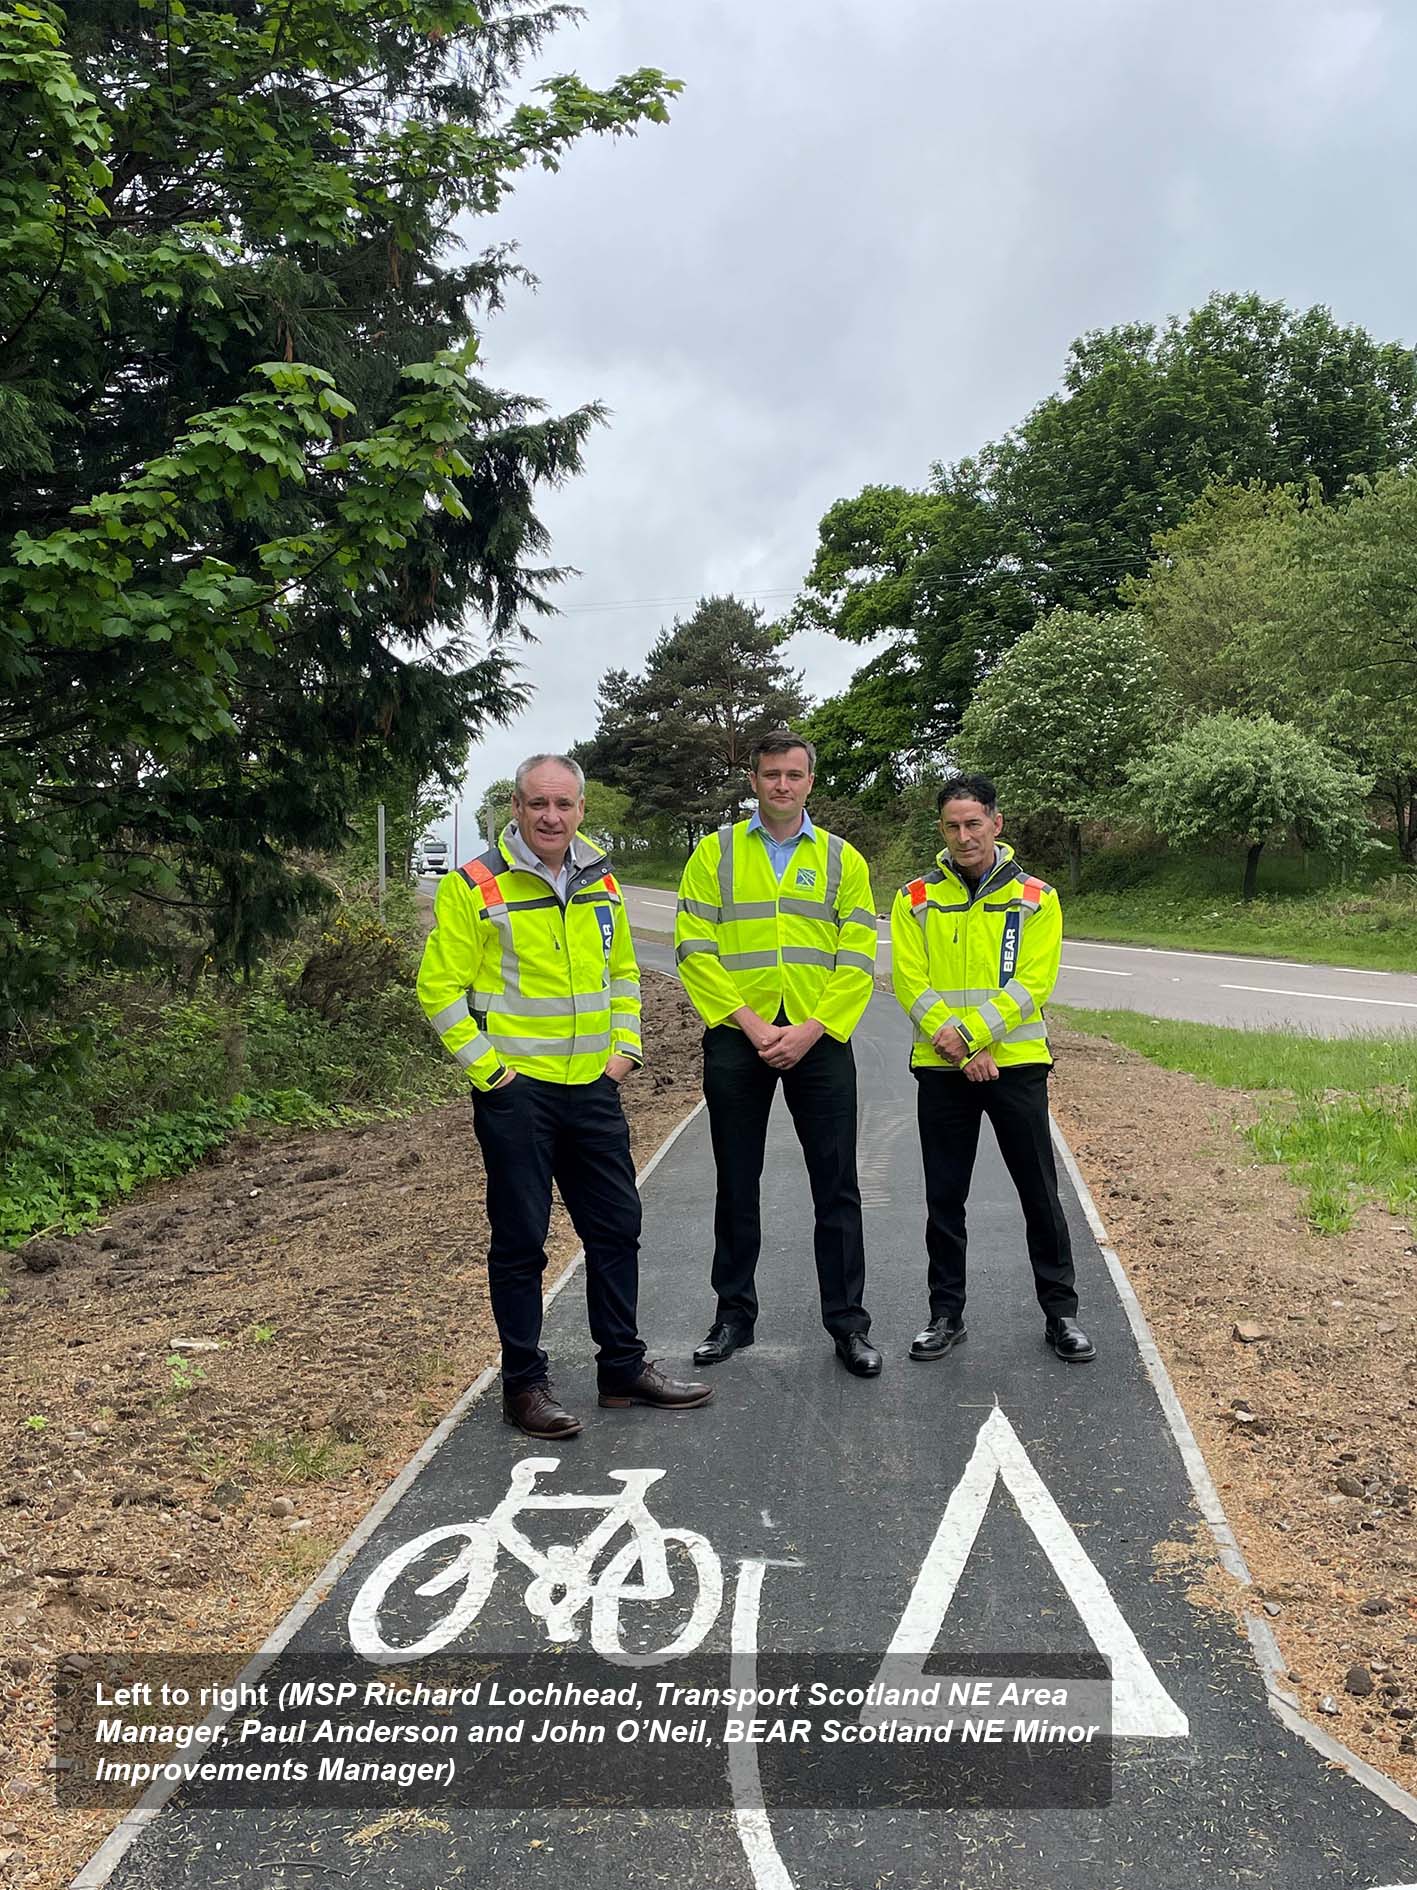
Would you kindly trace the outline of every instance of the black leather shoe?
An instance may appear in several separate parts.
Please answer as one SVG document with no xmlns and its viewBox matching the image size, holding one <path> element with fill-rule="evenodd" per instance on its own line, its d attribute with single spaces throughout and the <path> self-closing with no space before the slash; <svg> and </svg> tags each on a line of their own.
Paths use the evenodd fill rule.
<svg viewBox="0 0 1417 1890">
<path fill-rule="evenodd" d="M 1096 1348 L 1075 1318 L 1063 1317 L 1048 1320 L 1045 1327 L 1045 1339 L 1056 1355 L 1068 1362 L 1084 1362 L 1092 1360 L 1096 1355 Z"/>
<path fill-rule="evenodd" d="M 542 1439 L 562 1439 L 577 1435 L 583 1428 L 582 1421 L 561 1406 L 549 1381 L 542 1380 L 525 1387 L 519 1391 L 503 1394 L 503 1420 L 531 1437 Z"/>
<path fill-rule="evenodd" d="M 645 1405 L 666 1409 L 689 1409 L 708 1403 L 713 1397 L 712 1387 L 697 1381 L 675 1381 L 659 1370 L 657 1360 L 646 1363 L 637 1378 L 626 1386 L 600 1390 L 598 1398 L 599 1406 L 610 1408 L 627 1408 L 634 1405 Z"/>
<path fill-rule="evenodd" d="M 835 1340 L 835 1350 L 840 1360 L 853 1375 L 872 1378 L 881 1372 L 883 1360 L 880 1352 L 872 1346 L 863 1334 L 854 1333 Z"/>
<path fill-rule="evenodd" d="M 719 1320 L 714 1323 L 705 1339 L 693 1352 L 693 1363 L 699 1367 L 724 1361 L 736 1351 L 751 1346 L 754 1341 L 753 1329 L 735 1324 L 731 1321 Z"/>
<path fill-rule="evenodd" d="M 909 1355 L 912 1360 L 935 1360 L 944 1356 L 950 1349 L 966 1340 L 967 1332 L 961 1315 L 945 1314 L 931 1320 L 925 1329 L 917 1333 L 910 1346 Z"/>
</svg>

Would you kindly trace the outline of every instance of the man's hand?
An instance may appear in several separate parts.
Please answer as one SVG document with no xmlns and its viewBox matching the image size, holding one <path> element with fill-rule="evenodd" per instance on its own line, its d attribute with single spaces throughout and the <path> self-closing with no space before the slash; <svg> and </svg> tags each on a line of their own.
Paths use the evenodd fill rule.
<svg viewBox="0 0 1417 1890">
<path fill-rule="evenodd" d="M 988 1050 L 982 1050 L 964 1065 L 964 1073 L 970 1082 L 980 1083 L 999 1079 L 1000 1071 L 996 1061 Z"/>
<path fill-rule="evenodd" d="M 605 1074 L 618 1085 L 637 1067 L 633 1059 L 618 1053 L 612 1055 L 607 1062 Z"/>
<path fill-rule="evenodd" d="M 782 1027 L 765 1022 L 749 1006 L 742 1006 L 733 1015 L 733 1021 L 737 1023 L 754 1048 L 761 1052 L 774 1045 L 782 1034 Z"/>
<path fill-rule="evenodd" d="M 952 1024 L 945 1024 L 932 1038 L 932 1046 L 951 1063 L 956 1066 L 961 1065 L 970 1054 L 970 1047 L 956 1026 Z"/>
<path fill-rule="evenodd" d="M 815 1019 L 809 1019 L 800 1024 L 788 1026 L 779 1030 L 774 1044 L 759 1051 L 762 1059 L 771 1067 L 782 1072 L 793 1068 L 824 1035 L 824 1026 Z"/>
</svg>

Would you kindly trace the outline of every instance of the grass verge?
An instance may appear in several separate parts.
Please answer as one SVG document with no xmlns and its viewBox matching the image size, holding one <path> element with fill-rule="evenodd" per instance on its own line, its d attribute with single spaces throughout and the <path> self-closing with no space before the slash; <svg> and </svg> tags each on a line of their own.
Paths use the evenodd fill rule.
<svg viewBox="0 0 1417 1890">
<path fill-rule="evenodd" d="M 1274 1095 L 1246 1135 L 1261 1160 L 1284 1164 L 1306 1191 L 1309 1223 L 1320 1233 L 1341 1233 L 1351 1225 L 1356 1202 L 1375 1199 L 1397 1217 L 1417 1214 L 1417 1037 L 1326 1039 L 1300 1033 L 1229 1029 L 1147 1017 L 1139 1013 L 1052 1006 L 1052 1011 L 1073 1027 L 1128 1047 L 1166 1068 L 1189 1073 L 1220 1087 Z"/>
<path fill-rule="evenodd" d="M 411 950 L 375 927 L 337 921 L 319 947 L 328 976 L 319 989 L 320 1009 L 304 997 L 296 974 L 264 971 L 245 986 L 204 982 L 183 996 L 118 971 L 90 980 L 37 1032 L 24 1067 L 11 1065 L 0 1082 L 0 1249 L 17 1246 L 39 1232 L 78 1232 L 145 1181 L 180 1174 L 249 1125 L 321 1127 L 380 1119 L 449 1099 L 464 1090 L 460 1073 L 428 1029 L 413 993 Z"/>
<path fill-rule="evenodd" d="M 1246 903 L 1162 883 L 1119 892 L 1087 891 L 1063 898 L 1069 936 L 1183 949 L 1230 951 L 1258 956 L 1394 971 L 1417 971 L 1417 880 L 1398 876 L 1362 892 L 1262 898 Z"/>
</svg>

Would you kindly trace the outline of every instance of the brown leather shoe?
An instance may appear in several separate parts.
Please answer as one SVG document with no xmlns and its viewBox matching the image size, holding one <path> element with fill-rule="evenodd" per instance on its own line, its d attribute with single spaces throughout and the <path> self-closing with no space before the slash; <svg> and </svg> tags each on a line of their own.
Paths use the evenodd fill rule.
<svg viewBox="0 0 1417 1890">
<path fill-rule="evenodd" d="M 569 1438 L 579 1433 L 583 1427 L 582 1421 L 561 1406 L 549 1381 L 541 1380 L 512 1393 L 503 1392 L 503 1420 L 529 1436 L 541 1439 Z"/>
<path fill-rule="evenodd" d="M 676 1381 L 667 1377 L 659 1370 L 657 1361 L 647 1361 L 637 1379 L 619 1390 L 600 1390 L 598 1404 L 607 1408 L 627 1408 L 634 1405 L 644 1405 L 667 1409 L 690 1409 L 707 1403 L 712 1399 L 713 1391 L 709 1385 L 696 1381 Z"/>
</svg>

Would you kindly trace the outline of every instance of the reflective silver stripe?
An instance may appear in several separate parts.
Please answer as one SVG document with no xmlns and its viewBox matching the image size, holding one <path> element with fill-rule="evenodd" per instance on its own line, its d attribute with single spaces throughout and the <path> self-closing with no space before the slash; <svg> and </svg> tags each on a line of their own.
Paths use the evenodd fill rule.
<svg viewBox="0 0 1417 1890">
<path fill-rule="evenodd" d="M 510 1013 L 529 1016 L 568 1016 L 574 1014 L 574 1000 L 567 996 L 528 997 L 515 990 L 501 993 L 473 993 L 474 1007 L 481 1012 Z"/>
<path fill-rule="evenodd" d="M 841 882 L 845 841 L 840 836 L 832 834 L 828 836 L 827 859 L 827 882 L 824 891 L 824 903 L 834 911 Z"/>
<path fill-rule="evenodd" d="M 833 968 L 837 961 L 837 956 L 831 952 L 812 947 L 796 946 L 784 946 L 780 954 L 783 964 L 822 966 L 828 968 Z M 775 955 L 768 955 L 770 962 L 775 962 Z"/>
<path fill-rule="evenodd" d="M 835 955 L 835 964 L 837 968 L 846 967 L 860 970 L 872 975 L 875 968 L 874 959 L 865 954 L 852 951 L 839 949 Z"/>
<path fill-rule="evenodd" d="M 520 1037 L 498 1031 L 488 1033 L 497 1050 L 504 1054 L 526 1056 L 560 1056 L 590 1053 L 609 1048 L 612 1032 L 607 1029 L 599 1032 L 578 1033 L 573 1037 L 544 1039 Z"/>
<path fill-rule="evenodd" d="M 864 908 L 856 908 L 840 917 L 840 924 L 860 924 L 875 928 L 876 920 L 876 914 Z"/>
<path fill-rule="evenodd" d="M 724 907 L 731 905 L 733 897 L 733 854 L 734 832 L 733 825 L 729 823 L 719 827 L 720 855 L 718 865 L 718 878 L 720 905 Z"/>
<path fill-rule="evenodd" d="M 979 1006 L 979 1015 L 990 1031 L 991 1036 L 997 1039 L 1002 1038 L 1006 1033 L 1007 1028 L 1004 1017 L 995 1004 L 991 1001 Z"/>
<path fill-rule="evenodd" d="M 479 1032 L 452 1053 L 459 1064 L 466 1067 L 478 1061 L 492 1050 L 492 1045 L 487 1036 Z"/>
<path fill-rule="evenodd" d="M 772 919 L 776 917 L 780 907 L 777 902 L 767 901 L 728 902 L 720 908 L 719 916 L 724 921 Z M 787 902 L 783 901 L 780 909 L 787 910 Z"/>
<path fill-rule="evenodd" d="M 459 998 L 429 1018 L 432 1028 L 441 1035 L 455 1024 L 467 1018 L 470 1014 L 469 999 L 465 996 Z"/>
<path fill-rule="evenodd" d="M 720 907 L 701 900 L 679 898 L 677 904 L 678 911 L 716 923 L 720 917 Z"/>
<path fill-rule="evenodd" d="M 1011 1044 L 1032 1041 L 1047 1040 L 1047 1023 L 1040 1017 L 1035 1021 L 1020 1025 L 1008 1032 L 997 1041 L 1006 1044 Z"/>
<path fill-rule="evenodd" d="M 776 968 L 779 962 L 778 954 L 774 951 L 723 953 L 720 961 L 727 969 L 737 970 Z M 819 955 L 823 962 L 830 963 L 830 956 L 824 953 Z M 787 952 L 782 955 L 787 958 Z"/>
<path fill-rule="evenodd" d="M 931 1009 L 946 1002 L 940 993 L 931 988 L 926 988 L 910 1007 L 909 1015 L 914 1024 L 921 1025 Z"/>
<path fill-rule="evenodd" d="M 1021 1014 L 1020 1022 L 1027 1020 L 1036 1009 L 1034 998 L 1025 986 L 1017 979 L 1010 979 L 1003 988 L 1003 994 L 1011 999 L 1019 1006 Z"/>
<path fill-rule="evenodd" d="M 474 992 L 472 996 L 474 1007 L 482 1013 L 534 1017 L 573 1017 L 591 1013 L 605 1014 L 609 1009 L 609 992 L 603 987 L 597 992 L 531 997 L 518 993 L 496 993 Z"/>
<path fill-rule="evenodd" d="M 782 898 L 778 903 L 777 910 L 784 914 L 837 924 L 837 916 L 833 908 L 823 902 L 792 898 Z"/>
<path fill-rule="evenodd" d="M 676 962 L 682 962 L 690 955 L 696 953 L 708 953 L 716 956 L 720 954 L 717 943 L 711 940 L 686 940 L 676 947 Z"/>
<path fill-rule="evenodd" d="M 641 993 L 640 982 L 636 979 L 616 978 L 611 981 L 609 989 L 612 997 L 621 997 L 638 998 Z"/>
</svg>

